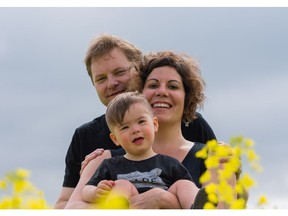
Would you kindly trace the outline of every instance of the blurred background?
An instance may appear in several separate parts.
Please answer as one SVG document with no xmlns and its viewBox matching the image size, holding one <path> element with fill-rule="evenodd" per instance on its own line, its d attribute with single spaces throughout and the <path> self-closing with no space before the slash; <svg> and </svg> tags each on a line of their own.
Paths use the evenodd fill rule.
<svg viewBox="0 0 288 216">
<path fill-rule="evenodd" d="M 288 41 L 288 8 L 214 8 L 178 7 L 174 8 L 152 7 L 130 7 L 114 8 L 110 7 L 48 8 L 27 8 L 0 8 L 0 96 L 1 100 L 0 111 L 0 145 L 1 153 L 0 177 L 4 176 L 6 172 L 22 167 L 31 171 L 31 181 L 43 191 L 48 202 L 53 206 L 59 194 L 62 186 L 65 165 L 64 160 L 75 128 L 91 120 L 104 113 L 105 107 L 100 103 L 85 68 L 83 61 L 86 50 L 91 39 L 102 33 L 110 33 L 130 41 L 145 52 L 164 50 L 188 53 L 199 61 L 202 73 L 207 85 L 206 90 L 207 99 L 203 110 L 199 110 L 211 126 L 219 140 L 229 142 L 230 137 L 240 135 L 254 139 L 257 151 L 261 158 L 260 164 L 265 168 L 263 173 L 253 175 L 258 184 L 251 190 L 248 208 L 255 208 L 260 194 L 267 195 L 270 208 L 288 208 L 288 175 L 285 167 L 288 162 L 286 141 L 288 113 L 288 102 L 286 94 L 288 90 L 288 63 L 287 59 Z"/>
</svg>

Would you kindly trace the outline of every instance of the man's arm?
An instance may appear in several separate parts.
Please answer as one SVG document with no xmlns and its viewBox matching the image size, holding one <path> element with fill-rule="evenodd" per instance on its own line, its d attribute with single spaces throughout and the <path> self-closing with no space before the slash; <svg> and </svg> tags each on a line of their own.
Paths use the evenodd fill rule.
<svg viewBox="0 0 288 216">
<path fill-rule="evenodd" d="M 105 150 L 103 154 L 100 156 L 89 162 L 89 163 L 85 168 L 82 173 L 79 181 L 75 189 L 71 195 L 69 200 L 65 208 L 79 208 L 77 209 L 84 208 L 90 208 L 89 203 L 83 201 L 82 196 L 82 191 L 86 184 L 90 179 L 93 175 L 98 167 L 102 162 L 104 159 L 109 158 L 111 157 L 111 153 L 109 150 Z"/>
<path fill-rule="evenodd" d="M 59 197 L 54 206 L 55 209 L 64 209 L 69 199 L 75 188 L 66 187 L 62 187 L 62 189 Z"/>
</svg>

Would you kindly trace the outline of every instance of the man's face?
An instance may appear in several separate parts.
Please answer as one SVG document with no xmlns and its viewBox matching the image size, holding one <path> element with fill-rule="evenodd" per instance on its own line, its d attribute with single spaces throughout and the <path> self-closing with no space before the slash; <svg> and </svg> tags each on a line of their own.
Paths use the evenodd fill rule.
<svg viewBox="0 0 288 216">
<path fill-rule="evenodd" d="M 120 49 L 114 48 L 109 53 L 95 59 L 92 59 L 91 66 L 92 75 L 93 83 L 95 87 L 97 93 L 102 103 L 107 106 L 110 101 L 117 95 L 126 91 L 129 81 L 132 77 L 132 72 L 131 64 L 124 54 Z"/>
</svg>

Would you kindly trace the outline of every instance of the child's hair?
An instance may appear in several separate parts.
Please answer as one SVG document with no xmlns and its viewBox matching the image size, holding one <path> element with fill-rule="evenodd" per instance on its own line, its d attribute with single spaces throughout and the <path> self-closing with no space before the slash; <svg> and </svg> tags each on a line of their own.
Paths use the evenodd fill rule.
<svg viewBox="0 0 288 216">
<path fill-rule="evenodd" d="M 107 107 L 106 112 L 106 121 L 108 126 L 111 132 L 112 127 L 121 124 L 123 121 L 124 116 L 126 112 L 132 104 L 140 103 L 144 105 L 151 114 L 151 116 L 153 116 L 153 112 L 151 107 L 144 95 L 136 91 L 137 92 L 130 92 L 122 93 L 118 95 L 112 100 L 110 102 Z M 137 112 L 137 110 L 134 111 Z"/>
</svg>

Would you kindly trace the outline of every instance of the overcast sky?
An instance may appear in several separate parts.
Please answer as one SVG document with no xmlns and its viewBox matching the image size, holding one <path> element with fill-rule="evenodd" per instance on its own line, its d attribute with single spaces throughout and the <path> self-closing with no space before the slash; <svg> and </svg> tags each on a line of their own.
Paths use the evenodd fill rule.
<svg viewBox="0 0 288 216">
<path fill-rule="evenodd" d="M 45 196 L 50 204 L 54 204 L 60 192 L 64 173 L 64 159 L 75 128 L 104 113 L 105 108 L 98 99 L 84 66 L 83 59 L 90 40 L 101 33 L 110 33 L 129 40 L 145 52 L 163 50 L 169 50 L 188 53 L 197 59 L 200 63 L 202 74 L 206 82 L 206 94 L 207 98 L 204 109 L 200 111 L 213 129 L 218 139 L 227 142 L 231 136 L 241 135 L 252 138 L 256 143 L 256 152 L 260 155 L 264 173 L 254 175 L 259 185 L 250 192 L 249 208 L 256 208 L 256 200 L 262 192 L 268 196 L 270 207 L 288 208 L 288 175 L 286 166 L 288 159 L 287 135 L 288 105 L 287 95 L 288 89 L 288 8 L 0 8 L 0 143 L 1 155 L 0 176 L 19 167 L 31 170 L 31 181 L 44 191 Z"/>
</svg>

